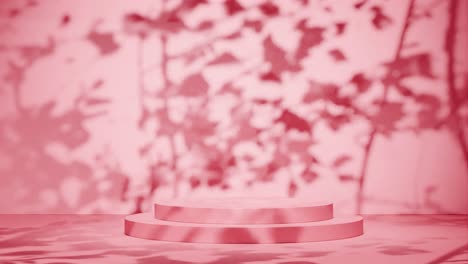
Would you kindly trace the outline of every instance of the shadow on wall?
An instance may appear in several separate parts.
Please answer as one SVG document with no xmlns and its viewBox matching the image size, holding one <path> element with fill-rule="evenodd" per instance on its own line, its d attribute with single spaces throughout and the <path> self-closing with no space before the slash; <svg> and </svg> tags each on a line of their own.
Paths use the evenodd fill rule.
<svg viewBox="0 0 468 264">
<path fill-rule="evenodd" d="M 120 2 L 111 7 L 90 1 L 77 4 L 54 1 L 6 1 L 1 4 L 0 37 L 5 40 L 0 46 L 0 71 L 3 81 L 0 91 L 0 195 L 2 212 L 136 212 L 148 210 L 152 199 L 161 196 L 180 197 L 190 195 L 278 195 L 333 199 L 347 211 L 371 213 L 468 212 L 468 202 L 459 199 L 468 190 L 467 104 L 468 68 L 461 48 L 467 40 L 464 2 L 452 0 L 427 2 L 410 0 L 393 3 L 382 1 L 352 1 L 348 3 L 334 3 L 330 1 L 228 1 L 140 1 L 138 5 Z M 424 164 L 432 174 L 420 177 L 412 165 L 396 164 L 390 180 L 379 166 L 391 162 L 385 158 L 386 149 L 376 147 L 380 141 L 391 145 L 394 137 L 405 137 L 413 143 L 406 148 L 419 153 L 419 136 L 427 134 L 434 138 L 449 136 L 452 143 L 440 150 L 453 164 Z M 402 188 L 389 189 L 388 180 Z M 378 209 L 362 210 L 368 204 Z"/>
</svg>

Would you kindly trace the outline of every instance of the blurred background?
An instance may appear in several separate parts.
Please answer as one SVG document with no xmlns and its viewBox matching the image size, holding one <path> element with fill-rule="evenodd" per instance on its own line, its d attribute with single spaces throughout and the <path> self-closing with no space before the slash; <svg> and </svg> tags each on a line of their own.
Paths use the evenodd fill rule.
<svg viewBox="0 0 468 264">
<path fill-rule="evenodd" d="M 234 0 L 63 1 L 55 0 L 36 1 L 6 0 L 0 2 L 0 213 L 130 213 L 149 210 L 154 199 L 235 196 L 261 197 L 276 196 L 335 202 L 336 214 L 468 213 L 468 37 L 468 0 L 408 0 L 404 1 L 366 0 L 329 1 L 315 0 L 268 1 Z"/>
</svg>

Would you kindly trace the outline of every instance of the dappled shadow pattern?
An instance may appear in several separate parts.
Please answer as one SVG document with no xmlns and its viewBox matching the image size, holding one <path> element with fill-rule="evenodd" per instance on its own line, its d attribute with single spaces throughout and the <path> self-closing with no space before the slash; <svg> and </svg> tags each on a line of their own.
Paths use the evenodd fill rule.
<svg viewBox="0 0 468 264">
<path fill-rule="evenodd" d="M 423 220 L 433 216 L 382 216 L 365 219 L 367 231 L 364 236 L 346 240 L 321 242 L 276 245 L 208 244 L 174 243 L 138 239 L 122 235 L 123 215 L 0 215 L 0 222 L 0 253 L 3 263 L 148 263 L 203 263 L 212 264 L 257 262 L 262 263 L 313 263 L 328 264 L 341 263 L 345 257 L 348 263 L 360 263 L 364 260 L 372 259 L 377 263 L 388 262 L 388 258 L 398 257 L 399 263 L 427 263 L 455 250 L 467 242 L 466 226 L 449 225 L 445 223 L 461 221 L 468 223 L 468 217 L 446 216 L 438 216 L 439 222 L 424 222 Z M 414 244 L 415 240 L 423 243 Z M 437 239 L 432 237 L 440 237 L 445 239 Z M 394 219 L 400 219 L 399 223 Z"/>
<path fill-rule="evenodd" d="M 466 203 L 453 210 L 450 197 L 443 194 L 465 176 L 468 167 L 467 126 L 467 66 L 457 45 L 464 46 L 459 18 L 467 15 L 464 1 L 437 1 L 427 4 L 422 1 L 310 1 L 306 0 L 257 2 L 226 0 L 222 1 L 159 1 L 148 4 L 119 2 L 114 9 L 92 3 L 68 3 L 64 6 L 42 1 L 2 1 L 0 8 L 0 79 L 0 172 L 2 182 L 0 199 L 12 199 L 14 203 L 1 204 L 0 209 L 10 212 L 116 212 L 139 212 L 148 210 L 156 193 L 162 189 L 174 197 L 180 197 L 183 189 L 189 192 L 208 190 L 248 192 L 255 185 L 278 182 L 278 195 L 294 197 L 310 186 L 327 192 L 338 188 L 351 209 L 360 214 L 365 204 L 377 204 L 381 211 L 396 207 L 398 211 L 449 213 L 466 209 Z M 446 134 L 453 136 L 457 157 L 457 174 L 449 185 L 433 185 L 433 179 L 407 192 L 421 198 L 414 201 L 401 201 L 396 189 L 390 197 L 370 197 L 364 186 L 368 186 L 371 164 L 377 162 L 376 142 L 390 141 L 403 134 L 413 139 L 424 132 L 444 138 Z M 97 12 L 82 12 L 74 5 L 88 5 Z M 411 166 L 397 164 L 392 170 L 413 170 Z M 420 183 L 420 179 L 403 177 L 397 181 Z M 377 180 L 371 190 L 386 188 Z M 336 139 L 350 144 L 337 148 Z M 401 175 L 418 175 L 417 171 Z M 323 181 L 332 184 L 323 188 Z"/>
</svg>

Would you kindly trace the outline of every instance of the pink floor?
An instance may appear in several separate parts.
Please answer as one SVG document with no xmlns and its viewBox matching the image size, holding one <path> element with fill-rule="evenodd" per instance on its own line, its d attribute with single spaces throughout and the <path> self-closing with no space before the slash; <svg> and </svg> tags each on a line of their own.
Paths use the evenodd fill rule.
<svg viewBox="0 0 468 264">
<path fill-rule="evenodd" d="M 468 216 L 440 215 L 369 215 L 364 218 L 364 235 L 354 238 L 332 241 L 291 244 L 266 244 L 250 245 L 232 244 L 226 245 L 177 243 L 146 240 L 125 236 L 123 232 L 124 215 L 0 215 L 0 263 L 153 263 L 157 264 L 172 263 L 178 264 L 199 263 L 219 264 L 230 263 L 279 263 L 283 264 L 346 263 L 468 263 Z"/>
</svg>

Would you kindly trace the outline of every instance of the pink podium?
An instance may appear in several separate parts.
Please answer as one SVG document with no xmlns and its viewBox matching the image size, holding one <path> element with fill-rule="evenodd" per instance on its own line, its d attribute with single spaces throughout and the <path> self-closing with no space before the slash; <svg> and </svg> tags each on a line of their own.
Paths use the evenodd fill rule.
<svg viewBox="0 0 468 264">
<path fill-rule="evenodd" d="M 125 235 L 146 239 L 179 242 L 229 244 L 260 243 L 294 243 L 333 240 L 355 237 L 363 234 L 363 219 L 359 216 L 333 218 L 333 203 L 316 203 L 293 199 L 282 199 L 232 198 L 228 199 L 222 198 L 210 200 L 191 200 L 166 202 L 162 201 L 154 203 L 154 212 L 131 215 L 125 218 Z"/>
</svg>

